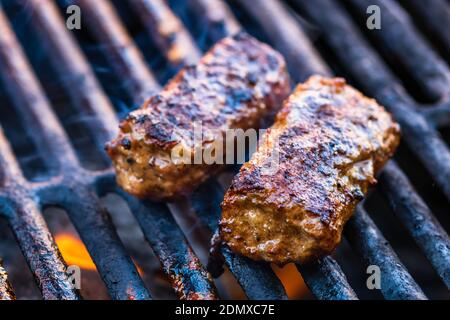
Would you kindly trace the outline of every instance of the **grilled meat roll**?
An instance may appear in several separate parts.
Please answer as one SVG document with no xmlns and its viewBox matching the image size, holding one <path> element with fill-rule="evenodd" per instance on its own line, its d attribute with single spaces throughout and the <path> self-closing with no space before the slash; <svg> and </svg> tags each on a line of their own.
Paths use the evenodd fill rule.
<svg viewBox="0 0 450 320">
<path fill-rule="evenodd" d="M 358 202 L 364 197 L 370 185 L 375 183 L 375 175 L 393 154 L 400 141 L 400 129 L 388 112 L 374 100 L 366 97 L 339 78 L 332 79 L 314 76 L 305 83 L 298 86 L 295 91 L 286 101 L 277 116 L 275 124 L 267 131 L 250 161 L 242 167 L 225 196 L 222 206 L 222 219 L 220 223 L 220 233 L 223 241 L 234 251 L 257 260 L 263 260 L 281 265 L 291 262 L 304 263 L 316 257 L 331 253 L 340 241 L 343 227 L 352 214 Z"/>
<path fill-rule="evenodd" d="M 126 191 L 140 198 L 149 198 L 155 200 L 172 200 L 189 193 L 212 174 L 223 166 L 216 164 L 190 164 L 185 161 L 173 161 L 173 154 L 185 154 L 181 157 L 195 158 L 205 150 L 219 136 L 225 134 L 227 129 L 245 129 L 258 127 L 262 119 L 267 116 L 274 115 L 290 92 L 290 84 L 285 62 L 281 55 L 265 44 L 261 43 L 243 32 L 234 36 L 223 39 L 210 50 L 196 66 L 186 67 L 173 78 L 158 95 L 151 98 L 139 109 L 130 113 L 128 117 L 121 123 L 118 137 L 106 145 L 106 149 L 113 161 L 116 171 L 118 184 Z M 196 124 L 202 126 L 203 137 L 209 135 L 209 139 L 197 139 L 193 136 Z"/>
</svg>

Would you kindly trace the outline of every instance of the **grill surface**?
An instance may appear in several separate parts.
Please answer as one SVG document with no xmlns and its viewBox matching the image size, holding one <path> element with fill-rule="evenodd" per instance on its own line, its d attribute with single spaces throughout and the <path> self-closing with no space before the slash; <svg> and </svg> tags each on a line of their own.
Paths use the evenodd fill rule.
<svg viewBox="0 0 450 320">
<path fill-rule="evenodd" d="M 45 299 L 80 299 L 79 294 L 65 278 L 65 265 L 41 214 L 46 206 L 58 206 L 66 210 L 93 259 L 112 299 L 149 299 L 150 295 L 119 238 L 108 214 L 98 200 L 107 193 L 115 192 L 126 200 L 180 299 L 218 299 L 211 276 L 201 264 L 167 205 L 139 201 L 123 193 L 115 184 L 112 169 L 88 170 L 81 164 L 76 151 L 44 92 L 16 37 L 8 18 L 0 6 L 0 74 L 33 143 L 50 170 L 50 176 L 40 181 L 31 181 L 24 176 L 8 141 L 0 127 L 0 211 L 8 221 Z M 447 64 L 431 47 L 412 23 L 408 12 L 393 0 L 349 0 L 343 7 L 341 2 L 329 0 L 308 1 L 298 0 L 289 1 L 290 7 L 277 0 L 237 1 L 232 4 L 240 6 L 266 35 L 268 39 L 286 58 L 293 79 L 300 82 L 315 73 L 331 75 L 331 70 L 307 36 L 312 23 L 314 32 L 319 33 L 324 46 L 345 69 L 345 73 L 362 89 L 385 105 L 403 127 L 403 139 L 433 178 L 450 202 L 450 150 L 438 133 L 438 129 L 450 126 L 450 72 Z M 61 78 L 76 112 L 83 117 L 99 149 L 116 133 L 118 122 L 116 113 L 73 34 L 68 30 L 56 4 L 47 0 L 17 0 L 28 13 L 45 48 L 48 59 Z M 134 0 L 129 5 L 139 18 L 169 67 L 174 70 L 199 59 L 201 52 L 214 42 L 243 28 L 226 3 L 218 0 L 170 1 L 170 5 L 178 11 L 188 11 L 206 30 L 198 43 L 164 0 Z M 81 7 L 86 26 L 102 47 L 110 64 L 125 83 L 125 89 L 136 106 L 159 88 L 158 81 L 111 3 L 106 0 L 64 0 L 64 5 L 77 4 Z M 420 248 L 446 286 L 450 290 L 450 241 L 446 232 L 396 163 L 392 160 L 382 173 L 378 189 L 386 195 L 396 216 Z M 345 229 L 345 237 L 366 265 L 377 264 L 382 270 L 381 292 L 386 299 L 426 299 L 425 295 L 361 205 Z M 268 264 L 256 262 L 234 254 L 226 247 L 220 249 L 226 265 L 235 277 L 249 299 L 287 299 L 284 288 Z M 358 299 L 340 266 L 333 258 L 327 257 L 311 264 L 297 267 L 312 293 L 319 299 Z M 212 235 L 216 229 L 225 186 L 215 179 L 204 185 L 181 205 L 189 205 Z M 447 55 L 450 44 L 447 31 L 450 19 L 449 3 L 443 0 L 431 1 L 423 11 L 423 1 L 408 1 L 408 9 L 420 15 L 426 27 L 439 41 Z M 374 45 L 383 48 L 383 53 L 411 75 L 412 80 L 424 95 L 437 102 L 425 105 L 419 103 L 409 95 L 396 75 L 375 50 Z M 364 18 L 366 7 L 373 3 L 382 7 L 382 31 L 370 31 L 370 42 L 363 35 L 349 14 Z M 0 265 L 0 299 L 15 298 L 5 273 Z M 294 18 L 293 11 L 298 11 L 308 22 Z"/>
</svg>

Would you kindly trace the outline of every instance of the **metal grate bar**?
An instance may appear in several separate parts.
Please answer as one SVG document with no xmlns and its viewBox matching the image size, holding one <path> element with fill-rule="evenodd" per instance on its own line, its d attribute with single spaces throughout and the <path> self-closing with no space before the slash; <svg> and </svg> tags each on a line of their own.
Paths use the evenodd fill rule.
<svg viewBox="0 0 450 320">
<path fill-rule="evenodd" d="M 16 298 L 12 287 L 8 280 L 8 276 L 2 264 L 2 260 L 0 257 L 0 301 L 3 300 L 15 300 Z"/>
<path fill-rule="evenodd" d="M 423 300 L 427 299 L 424 293 L 400 261 L 395 253 L 387 241 L 369 216 L 360 205 L 356 212 L 347 224 L 345 228 L 345 234 L 351 245 L 364 259 L 367 265 L 375 265 L 379 267 L 381 272 L 381 292 L 386 299 L 399 300 Z"/>
<path fill-rule="evenodd" d="M 181 231 L 172 216 L 166 204 L 139 201 L 133 197 L 127 194 L 116 185 L 114 179 L 114 173 L 107 175 L 102 175 L 98 177 L 95 184 L 101 197 L 111 191 L 118 194 L 127 202 L 143 231 L 145 237 L 160 261 L 164 272 L 168 277 L 173 287 L 181 299 L 217 299 L 217 294 L 212 279 L 193 252 Z"/>
<path fill-rule="evenodd" d="M 432 49 L 414 26 L 409 16 L 398 3 L 392 0 L 350 0 L 349 3 L 356 8 L 360 16 L 365 16 L 368 6 L 373 5 L 377 5 L 382 9 L 381 20 L 382 29 L 371 32 L 380 43 L 380 47 L 387 51 L 389 55 L 405 67 L 417 83 L 421 85 L 429 95 L 438 100 L 446 95 L 447 99 L 450 92 L 450 73 L 449 69 L 445 63 Z"/>
<path fill-rule="evenodd" d="M 407 4 L 413 7 L 415 13 L 423 17 L 426 23 L 426 25 L 441 41 L 441 42 L 445 47 L 448 53 L 450 50 L 450 34 L 447 29 L 443 26 L 447 25 L 450 20 L 450 6 L 447 0 L 433 0 L 433 4 L 431 7 L 426 1 L 420 0 L 408 0 Z"/>
<path fill-rule="evenodd" d="M 63 261 L 39 209 L 34 202 L 34 197 L 26 190 L 18 185 L 14 187 L 14 195 L 9 195 L 6 203 L 2 204 L 2 209 L 17 240 L 23 254 L 35 277 L 44 299 L 51 300 L 57 299 L 62 300 L 66 299 L 71 300 L 79 298 L 78 292 L 74 289 L 66 274 L 66 267 Z"/>
<path fill-rule="evenodd" d="M 370 49 L 369 45 L 364 39 L 362 34 L 357 31 L 357 25 L 352 23 L 350 17 L 337 2 L 326 0 L 319 0 L 313 5 L 307 1 L 295 0 L 292 3 L 306 15 L 320 32 L 320 36 L 325 39 L 339 60 L 343 61 L 356 79 L 361 79 L 361 86 L 372 93 L 378 94 L 395 85 L 395 77 L 376 54 Z M 322 12 L 325 10 L 333 10 L 329 12 Z M 366 59 L 364 64 L 362 64 L 362 59 Z M 358 64 L 352 60 L 357 59 Z"/>
<path fill-rule="evenodd" d="M 65 2 L 79 5 L 86 14 L 86 21 L 89 25 L 89 30 L 94 34 L 98 41 L 108 54 L 106 56 L 109 60 L 111 65 L 120 77 L 126 79 L 124 82 L 126 88 L 134 102 L 138 105 L 142 103 L 159 89 L 159 85 L 155 78 L 147 67 L 144 57 L 135 44 L 133 40 L 128 34 L 113 6 L 106 0 L 99 0 L 95 1 L 87 0 L 65 0 Z"/>
<path fill-rule="evenodd" d="M 66 135 L 59 123 L 51 108 L 50 104 L 43 91 L 7 19 L 2 9 L 0 8 L 0 46 L 0 62 L 1 76 L 4 84 L 13 100 L 15 107 L 19 109 L 20 114 L 26 125 L 29 135 L 42 154 L 41 155 L 47 164 L 57 168 L 57 174 L 61 174 L 62 168 L 65 166 L 78 163 L 77 159 Z M 40 132 L 46 138 L 42 139 L 41 135 L 36 135 L 36 132 Z M 41 119 L 46 119 L 44 125 Z"/>
<path fill-rule="evenodd" d="M 29 263 L 33 259 L 32 254 L 36 254 L 36 250 L 49 253 L 47 258 L 32 264 L 32 271 L 42 291 L 44 298 L 51 299 L 59 297 L 68 299 L 77 297 L 77 293 L 69 289 L 70 285 L 64 277 L 64 272 L 58 275 L 58 271 L 65 270 L 65 266 L 38 209 L 33 203 L 32 196 L 25 191 L 26 182 L 12 153 L 9 149 L 6 139 L 2 135 L 1 144 L 3 145 L 1 166 L 6 173 L 7 178 L 4 187 L 5 192 L 9 192 L 6 196 L 5 204 L 2 210 L 4 214 L 11 210 L 16 209 L 6 216 Z M 4 14 L 0 7 L 0 53 L 1 69 L 7 71 L 2 73 L 4 82 L 22 112 L 25 121 L 29 124 L 28 128 L 37 132 L 44 132 L 45 139 L 38 139 L 36 135 L 31 135 L 38 146 L 45 150 L 51 151 L 51 160 L 59 159 L 62 163 L 74 160 L 74 156 L 68 145 L 64 135 L 50 109 L 48 103 L 39 86 Z M 40 127 L 39 117 L 46 117 L 49 127 Z M 33 228 L 42 227 L 42 233 L 34 235 Z M 34 239 L 40 245 L 30 252 Z M 46 141 L 52 141 L 48 148 L 44 146 Z M 61 153 L 61 158 L 55 157 Z M 55 260 L 51 260 L 52 256 Z"/>
<path fill-rule="evenodd" d="M 323 37 L 342 63 L 367 91 L 375 97 L 392 112 L 402 127 L 404 140 L 410 145 L 412 150 L 425 166 L 450 201 L 450 151 L 434 129 L 421 114 L 414 110 L 415 103 L 406 94 L 398 82 L 381 60 L 369 46 L 357 30 L 357 26 L 352 23 L 347 13 L 335 1 L 319 0 L 313 2 L 296 0 L 296 4 L 305 11 L 314 22 L 323 32 Z M 410 48 L 404 48 L 407 52 Z"/>
<path fill-rule="evenodd" d="M 195 63 L 200 59 L 201 53 L 191 36 L 184 27 L 178 18 L 170 9 L 164 0 L 137 0 L 130 3 L 146 28 L 148 33 L 154 40 L 159 49 L 172 67 L 177 68 L 181 66 L 188 65 Z"/>
<path fill-rule="evenodd" d="M 306 283 L 312 292 L 318 299 L 325 300 L 358 300 L 356 294 L 348 283 L 347 278 L 336 261 L 328 256 L 303 266 L 297 265 L 298 269 L 302 275 Z"/>
<path fill-rule="evenodd" d="M 382 190 L 390 201 L 393 210 L 398 218 L 406 228 L 415 241 L 418 246 L 424 253 L 448 288 L 450 289 L 450 238 L 432 214 L 430 210 L 411 185 L 407 178 L 394 162 L 390 162 L 384 170 L 380 178 L 380 183 Z"/>
<path fill-rule="evenodd" d="M 437 106 L 436 106 L 432 108 L 427 108 L 421 109 L 421 111 L 427 119 L 429 121 L 437 128 L 446 127 L 450 126 L 450 101 Z"/>
<path fill-rule="evenodd" d="M 49 59 L 60 76 L 74 105 L 78 108 L 80 114 L 88 119 L 87 124 L 93 133 L 95 133 L 94 137 L 99 148 L 103 148 L 104 142 L 111 139 L 117 132 L 117 127 L 118 121 L 113 108 L 103 91 L 81 50 L 78 46 L 74 37 L 65 27 L 65 23 L 59 13 L 54 1 L 26 0 L 23 6 L 32 13 L 32 20 L 36 26 L 42 41 L 46 43 L 46 52 L 51 58 Z"/>
<path fill-rule="evenodd" d="M 148 202 L 140 202 L 129 195 L 120 190 L 116 190 L 128 203 L 142 227 L 147 240 L 150 244 L 160 260 L 164 271 L 169 277 L 175 290 L 181 299 L 198 300 L 205 300 L 217 299 L 217 294 L 211 277 L 208 272 L 204 269 L 199 260 L 192 250 L 172 216 L 167 206 L 168 205 Z"/>
<path fill-rule="evenodd" d="M 0 170 L 3 176 L 2 187 L 2 192 L 0 195 L 0 214 L 4 215 L 8 222 L 17 240 L 27 262 L 45 299 L 79 299 L 78 293 L 74 290 L 65 273 L 65 265 L 54 242 L 52 237 L 38 208 L 34 202 L 34 197 L 28 192 L 24 186 L 25 182 L 18 165 L 7 141 L 0 127 Z"/>
<path fill-rule="evenodd" d="M 229 35 L 237 33 L 242 28 L 234 16 L 229 8 L 223 0 L 188 0 L 187 4 L 204 27 L 204 30 L 207 30 L 207 34 L 205 34 L 205 38 L 209 38 L 210 41 L 206 43 L 213 43 Z"/>
<path fill-rule="evenodd" d="M 446 143 L 442 140 L 440 135 L 430 123 L 420 114 L 412 110 L 410 102 L 406 101 L 398 95 L 398 91 L 394 90 L 387 91 L 380 95 L 376 96 L 381 103 L 388 107 L 402 127 L 403 135 L 403 139 L 408 145 L 411 150 L 423 164 L 449 201 L 450 201 L 450 151 Z"/>
<path fill-rule="evenodd" d="M 246 12 L 253 17 L 264 30 L 270 40 L 274 45 L 283 55 L 286 58 L 292 79 L 296 82 L 304 81 L 313 74 L 331 75 L 331 72 L 327 65 L 323 63 L 320 57 L 299 25 L 293 16 L 282 3 L 276 0 L 257 0 L 253 1 L 239 0 L 237 2 L 246 9 Z"/>
</svg>

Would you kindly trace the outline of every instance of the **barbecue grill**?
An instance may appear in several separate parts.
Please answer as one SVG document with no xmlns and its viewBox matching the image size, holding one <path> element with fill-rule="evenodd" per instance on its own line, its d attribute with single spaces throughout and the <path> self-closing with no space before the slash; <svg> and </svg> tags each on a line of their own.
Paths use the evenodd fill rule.
<svg viewBox="0 0 450 320">
<path fill-rule="evenodd" d="M 104 0 L 68 0 L 56 2 L 49 0 L 4 0 L 0 13 L 0 75 L 12 104 L 3 103 L 0 107 L 21 120 L 23 131 L 15 132 L 29 142 L 42 165 L 27 166 L 8 134 L 8 124 L 0 120 L 5 130 L 0 129 L 0 214 L 5 218 L 19 245 L 44 299 L 78 299 L 83 298 L 66 277 L 66 267 L 42 214 L 45 207 L 56 206 L 65 209 L 91 256 L 112 299 L 150 299 L 150 294 L 116 231 L 113 223 L 99 199 L 108 193 L 116 193 L 126 201 L 158 259 L 166 276 L 180 299 L 219 299 L 212 276 L 201 263 L 174 214 L 177 208 L 187 207 L 212 235 L 217 228 L 226 181 L 214 179 L 206 183 L 182 205 L 139 201 L 120 190 L 115 183 L 114 174 L 102 152 L 104 143 L 116 135 L 119 118 L 128 110 L 102 84 L 83 45 L 87 31 L 100 48 L 121 85 L 116 94 L 128 97 L 129 105 L 135 106 L 160 89 L 160 84 L 182 66 L 193 63 L 216 41 L 243 28 L 272 45 L 285 56 L 293 81 L 302 81 L 312 74 L 341 75 L 370 96 L 374 97 L 393 114 L 402 127 L 403 143 L 437 187 L 432 190 L 442 193 L 443 210 L 448 212 L 450 197 L 450 151 L 440 132 L 450 126 L 450 88 L 449 51 L 450 4 L 445 0 L 424 1 L 406 0 L 400 3 L 390 0 L 307 1 L 239 0 L 224 2 L 217 0 L 131 0 L 127 3 Z M 381 174 L 377 188 L 389 201 L 392 212 L 415 243 L 433 268 L 443 287 L 450 290 L 450 238 L 440 222 L 448 224 L 448 215 L 435 218 L 434 205 L 425 200 L 410 181 L 416 169 L 406 173 L 396 161 L 390 161 Z M 427 299 L 426 290 L 419 285 L 378 228 L 382 227 L 370 205 L 361 204 L 345 229 L 345 237 L 364 266 L 377 265 L 381 271 L 381 295 L 387 299 Z M 285 289 L 268 264 L 252 261 L 221 247 L 224 265 L 232 272 L 248 299 L 287 299 Z M 326 257 L 307 265 L 297 267 L 311 292 L 317 299 L 359 299 L 339 262 L 339 251 L 336 257 Z M 56 112 L 32 63 L 30 53 L 42 56 L 62 84 L 74 108 L 64 116 Z M 88 135 L 96 150 L 81 151 L 69 129 L 71 116 L 81 121 L 84 129 L 78 133 Z M 68 31 L 64 18 L 65 8 L 72 3 L 81 7 L 83 26 L 81 30 Z M 366 29 L 367 8 L 372 4 L 381 8 L 381 30 Z M 14 299 L 14 290 L 0 264 L 0 299 Z M 139 42 L 143 35 L 150 38 L 157 58 L 151 61 Z M 219 259 L 211 259 L 209 269 L 215 276 L 220 274 Z M 100 154 L 96 163 L 87 166 L 83 155 Z M 16 22 L 17 11 L 28 20 Z M 43 49 L 35 52 L 29 47 L 40 45 Z M 137 24 L 126 17 L 139 17 Z M 26 34 L 32 28 L 33 37 Z"/>
</svg>

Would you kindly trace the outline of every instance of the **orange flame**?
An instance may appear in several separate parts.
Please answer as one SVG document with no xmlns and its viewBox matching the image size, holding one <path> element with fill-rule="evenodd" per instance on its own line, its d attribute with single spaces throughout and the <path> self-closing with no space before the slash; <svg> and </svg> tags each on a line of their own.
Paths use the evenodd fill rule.
<svg viewBox="0 0 450 320">
<path fill-rule="evenodd" d="M 89 253 L 81 240 L 75 236 L 71 234 L 67 233 L 61 233 L 55 236 L 55 241 L 65 261 L 69 265 L 75 265 L 83 269 L 87 270 L 96 271 L 96 267 Z M 137 266 L 136 267 L 138 272 L 142 277 L 143 271 Z"/>
<path fill-rule="evenodd" d="M 76 237 L 70 234 L 66 233 L 63 233 L 56 235 L 55 240 L 56 244 L 57 244 L 64 259 L 68 265 L 76 265 L 83 269 L 90 270 L 96 270 L 96 267 L 82 241 Z"/>
<path fill-rule="evenodd" d="M 306 286 L 302 277 L 293 263 L 290 263 L 281 268 L 273 264 L 272 268 L 281 281 L 285 289 L 289 299 L 299 299 L 306 296 L 308 292 L 308 288 Z"/>
</svg>

